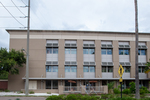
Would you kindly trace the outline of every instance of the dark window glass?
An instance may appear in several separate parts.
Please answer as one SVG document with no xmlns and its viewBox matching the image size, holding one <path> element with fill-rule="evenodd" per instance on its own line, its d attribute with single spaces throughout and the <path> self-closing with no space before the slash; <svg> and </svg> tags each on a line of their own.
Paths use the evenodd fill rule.
<svg viewBox="0 0 150 100">
<path fill-rule="evenodd" d="M 48 80 L 46 82 L 46 89 L 51 89 L 51 82 L 52 81 Z"/>
<path fill-rule="evenodd" d="M 58 81 L 57 80 L 53 80 L 53 89 L 58 89 Z"/>
<path fill-rule="evenodd" d="M 123 49 L 119 49 L 119 55 L 123 55 Z"/>
</svg>

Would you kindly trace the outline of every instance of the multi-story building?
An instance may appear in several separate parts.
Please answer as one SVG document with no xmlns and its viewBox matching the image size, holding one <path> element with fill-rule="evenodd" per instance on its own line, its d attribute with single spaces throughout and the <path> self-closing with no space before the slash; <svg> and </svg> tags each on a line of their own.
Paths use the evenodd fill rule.
<svg viewBox="0 0 150 100">
<path fill-rule="evenodd" d="M 129 32 L 110 32 L 88 31 L 74 31 L 52 30 L 30 30 L 29 58 L 29 89 L 33 89 L 37 91 L 42 91 L 41 90 L 45 91 L 49 90 L 57 93 L 59 90 L 59 85 L 68 87 L 79 86 L 83 85 L 86 86 L 100 86 L 107 85 L 108 82 L 115 81 L 115 86 L 119 85 L 119 76 L 118 71 L 120 63 L 124 67 L 123 82 L 123 88 L 128 88 L 131 81 L 135 81 L 135 33 Z M 150 75 L 144 73 L 145 64 L 150 58 L 150 33 L 139 33 L 139 54 L 138 58 L 139 68 L 139 79 L 140 87 L 145 86 L 149 88 L 149 81 Z M 27 31 L 25 30 L 6 30 L 10 35 L 10 49 L 21 50 L 23 47 L 26 51 Z M 19 69 L 19 75 L 9 75 L 8 82 L 8 90 L 20 90 L 25 88 L 25 67 Z"/>
</svg>

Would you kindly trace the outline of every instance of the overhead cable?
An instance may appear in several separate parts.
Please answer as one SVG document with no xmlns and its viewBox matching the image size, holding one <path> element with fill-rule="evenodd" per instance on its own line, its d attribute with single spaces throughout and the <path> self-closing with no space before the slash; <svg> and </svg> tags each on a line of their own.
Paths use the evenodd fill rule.
<svg viewBox="0 0 150 100">
<path fill-rule="evenodd" d="M 0 2 L 2 5 L 8 12 L 19 24 L 25 27 L 25 26 L 16 19 L 13 15 L 14 14 L 10 14 L 12 13 L 1 3 L 3 2 Z"/>
<path fill-rule="evenodd" d="M 13 1 L 14 0 L 11 0 L 12 2 L 19 11 L 25 16 L 26 16 L 16 5 Z"/>
</svg>

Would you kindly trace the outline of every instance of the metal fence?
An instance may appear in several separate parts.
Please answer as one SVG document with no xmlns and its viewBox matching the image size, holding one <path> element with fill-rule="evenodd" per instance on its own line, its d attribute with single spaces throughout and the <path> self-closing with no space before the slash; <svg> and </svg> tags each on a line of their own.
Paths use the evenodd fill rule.
<svg viewBox="0 0 150 100">
<path fill-rule="evenodd" d="M 103 93 L 104 91 L 104 87 L 102 86 L 86 86 L 86 91 L 89 93 Z"/>
<path fill-rule="evenodd" d="M 64 86 L 64 92 L 75 92 L 78 93 L 76 92 L 81 93 L 81 87 L 79 86 Z"/>
</svg>

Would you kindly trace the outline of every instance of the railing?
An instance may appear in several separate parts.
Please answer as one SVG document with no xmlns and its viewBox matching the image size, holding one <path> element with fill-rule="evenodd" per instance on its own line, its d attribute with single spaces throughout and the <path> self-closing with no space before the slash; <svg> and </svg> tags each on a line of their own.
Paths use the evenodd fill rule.
<svg viewBox="0 0 150 100">
<path fill-rule="evenodd" d="M 93 93 L 91 92 L 96 93 L 103 93 L 104 91 L 104 87 L 102 86 L 86 86 L 86 91 L 89 93 Z"/>
<path fill-rule="evenodd" d="M 100 93 L 104 93 L 104 86 L 64 86 L 64 93 L 81 93 L 81 91 L 86 91 L 84 93 L 90 94 L 91 93 L 96 93 L 94 94 Z"/>
<path fill-rule="evenodd" d="M 79 86 L 64 86 L 64 92 L 79 92 L 80 94 L 81 90 L 81 87 Z"/>
</svg>

